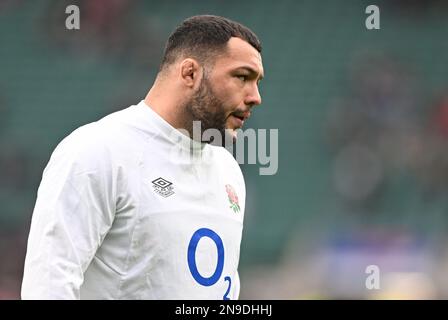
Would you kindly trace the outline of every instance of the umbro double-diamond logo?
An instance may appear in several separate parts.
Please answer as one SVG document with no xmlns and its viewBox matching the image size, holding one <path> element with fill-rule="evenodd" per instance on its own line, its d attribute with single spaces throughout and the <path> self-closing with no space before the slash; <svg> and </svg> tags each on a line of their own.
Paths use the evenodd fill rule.
<svg viewBox="0 0 448 320">
<path fill-rule="evenodd" d="M 176 193 L 172 190 L 174 189 L 172 182 L 169 181 L 161 177 L 158 178 L 152 181 L 154 190 L 156 193 L 164 197 L 168 197 Z"/>
</svg>

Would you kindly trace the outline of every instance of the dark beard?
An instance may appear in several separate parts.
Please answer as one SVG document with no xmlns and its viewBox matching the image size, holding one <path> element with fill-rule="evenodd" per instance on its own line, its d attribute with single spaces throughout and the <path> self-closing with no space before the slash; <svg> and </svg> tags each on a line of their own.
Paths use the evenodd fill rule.
<svg viewBox="0 0 448 320">
<path fill-rule="evenodd" d="M 215 129 L 219 131 L 222 138 L 222 143 L 219 145 L 224 145 L 226 132 L 226 121 L 227 117 L 224 111 L 223 103 L 215 94 L 208 79 L 204 76 L 198 89 L 198 90 L 191 99 L 191 100 L 186 103 L 185 109 L 193 121 L 200 121 L 201 127 L 201 142 L 212 143 L 214 141 L 202 141 L 203 132 L 208 129 Z M 190 133 L 190 137 L 193 137 L 193 123 L 187 123 L 187 129 Z"/>
</svg>

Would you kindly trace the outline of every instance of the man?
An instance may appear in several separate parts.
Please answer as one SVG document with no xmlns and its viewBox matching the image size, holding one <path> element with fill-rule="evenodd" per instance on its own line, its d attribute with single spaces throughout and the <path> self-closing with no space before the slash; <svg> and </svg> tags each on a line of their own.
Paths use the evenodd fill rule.
<svg viewBox="0 0 448 320">
<path fill-rule="evenodd" d="M 44 172 L 34 211 L 29 238 L 22 288 L 22 299 L 234 299 L 239 297 L 238 263 L 245 204 L 245 184 L 239 166 L 226 149 L 212 145 L 201 139 L 206 130 L 224 131 L 236 140 L 236 133 L 250 114 L 252 107 L 262 103 L 257 85 L 263 75 L 260 42 L 252 31 L 238 23 L 218 16 L 195 16 L 184 21 L 169 37 L 159 73 L 144 101 L 77 129 L 57 146 Z M 194 123 L 200 124 L 201 134 L 194 139 Z"/>
</svg>

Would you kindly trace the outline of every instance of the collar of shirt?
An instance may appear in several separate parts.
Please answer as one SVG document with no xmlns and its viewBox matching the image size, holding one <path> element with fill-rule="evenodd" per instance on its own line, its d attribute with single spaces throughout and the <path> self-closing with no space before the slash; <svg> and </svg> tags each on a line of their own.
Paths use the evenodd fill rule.
<svg viewBox="0 0 448 320">
<path fill-rule="evenodd" d="M 184 134 L 180 131 L 175 128 L 164 119 L 142 100 L 136 107 L 142 114 L 142 121 L 145 122 L 144 125 L 155 126 L 177 147 L 179 147 L 194 154 L 202 154 L 204 150 L 207 146 L 207 143 L 199 142 L 192 139 Z"/>
</svg>

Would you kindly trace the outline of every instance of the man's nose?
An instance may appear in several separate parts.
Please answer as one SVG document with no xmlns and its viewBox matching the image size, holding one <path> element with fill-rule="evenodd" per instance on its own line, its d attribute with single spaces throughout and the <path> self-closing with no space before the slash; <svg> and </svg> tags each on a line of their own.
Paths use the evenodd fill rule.
<svg viewBox="0 0 448 320">
<path fill-rule="evenodd" d="M 246 98 L 245 104 L 253 106 L 260 105 L 262 101 L 259 91 L 258 85 L 255 84 Z"/>
</svg>

